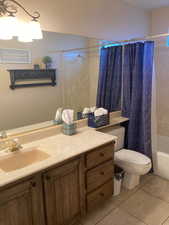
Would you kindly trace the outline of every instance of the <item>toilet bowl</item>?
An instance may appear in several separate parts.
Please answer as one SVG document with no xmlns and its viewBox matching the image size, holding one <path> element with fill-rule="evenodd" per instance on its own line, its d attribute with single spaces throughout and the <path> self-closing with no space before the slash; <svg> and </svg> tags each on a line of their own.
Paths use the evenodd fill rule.
<svg viewBox="0 0 169 225">
<path fill-rule="evenodd" d="M 140 176 L 143 175 L 147 174 L 150 170 L 152 166 L 151 160 L 146 156 L 137 152 L 131 150 L 125 149 L 124 149 L 117 151 L 115 154 L 115 164 L 116 164 L 125 170 L 125 174 L 123 182 L 123 186 L 128 189 L 132 189 L 139 185 L 140 180 Z"/>
<path fill-rule="evenodd" d="M 146 174 L 151 170 L 152 166 L 151 160 L 146 156 L 142 154 L 132 150 L 126 149 L 124 149 L 124 144 L 125 128 L 123 127 L 119 127 L 107 132 L 110 134 L 118 137 L 118 139 L 115 145 L 115 164 L 124 169 L 125 173 L 124 179 L 123 182 L 123 186 L 128 189 L 132 189 L 136 187 L 139 184 L 140 180 L 140 176 Z"/>
</svg>

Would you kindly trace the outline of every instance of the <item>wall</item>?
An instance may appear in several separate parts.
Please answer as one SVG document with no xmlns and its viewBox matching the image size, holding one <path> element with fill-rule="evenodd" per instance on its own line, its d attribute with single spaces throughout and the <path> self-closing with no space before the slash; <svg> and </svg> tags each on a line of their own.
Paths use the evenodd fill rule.
<svg viewBox="0 0 169 225">
<path fill-rule="evenodd" d="M 88 65 L 89 81 L 90 87 L 89 85 L 90 94 L 90 98 L 89 102 L 90 106 L 96 106 L 97 93 L 98 83 L 99 73 L 100 55 L 100 49 L 98 48 L 93 48 L 88 51 L 88 63 L 89 61 Z M 94 39 L 90 39 L 88 43 L 89 43 L 89 46 L 94 46 L 98 45 L 99 41 L 99 40 Z"/>
<path fill-rule="evenodd" d="M 168 33 L 169 27 L 169 7 L 164 7 L 166 8 L 155 9 L 152 11 L 151 16 L 151 21 L 152 19 L 151 26 L 151 33 L 153 34 Z"/>
<path fill-rule="evenodd" d="M 125 3 L 121 0 L 55 0 L 47 0 L 49 1 L 39 0 L 36 1 L 32 0 L 22 0 L 19 2 L 23 3 L 26 8 L 33 12 L 33 11 L 38 10 L 41 14 L 41 22 L 43 30 L 51 31 L 76 34 L 103 39 L 116 40 L 126 39 L 136 37 L 141 37 L 148 34 L 150 26 L 150 17 L 149 13 L 141 9 L 133 7 Z"/>
<path fill-rule="evenodd" d="M 0 69 L 0 130 L 14 128 L 44 121 L 51 120 L 54 118 L 57 107 L 69 108 L 68 107 L 75 109 L 76 111 L 84 107 L 89 105 L 89 87 L 88 58 L 84 52 L 83 57 L 79 58 L 77 53 L 55 54 L 50 52 L 54 50 L 58 50 L 79 47 L 88 47 L 88 38 L 78 36 L 57 34 L 58 33 L 45 32 L 43 40 L 34 42 L 27 44 L 20 43 L 14 40 L 10 41 L 0 41 L 0 46 L 4 48 L 10 48 L 27 49 L 31 50 L 33 60 L 31 64 L 1 64 Z M 53 59 L 53 68 L 57 68 L 57 85 L 54 87 L 49 86 L 43 87 L 25 88 L 13 90 L 9 89 L 10 82 L 8 69 L 26 69 L 33 68 L 33 64 L 38 63 L 43 67 L 41 63 L 42 57 L 46 55 L 51 55 Z"/>
<path fill-rule="evenodd" d="M 169 65 L 168 61 L 169 57 L 169 47 L 166 46 L 166 38 L 162 38 L 155 41 L 155 62 L 157 93 L 157 102 L 156 100 L 157 108 L 157 123 L 158 147 L 158 151 L 161 151 L 169 153 L 169 148 L 168 150 L 169 142 L 169 106 L 168 102 L 169 94 L 169 78 L 168 73 L 169 69 Z M 165 8 L 156 9 L 152 11 L 152 22 L 151 33 L 154 34 L 167 33 L 169 28 L 169 7 L 165 7 Z"/>
</svg>

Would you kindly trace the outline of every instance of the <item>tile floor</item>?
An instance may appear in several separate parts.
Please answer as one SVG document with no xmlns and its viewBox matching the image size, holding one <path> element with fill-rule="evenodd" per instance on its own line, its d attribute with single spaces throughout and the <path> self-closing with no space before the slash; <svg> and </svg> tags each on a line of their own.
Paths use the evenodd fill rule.
<svg viewBox="0 0 169 225">
<path fill-rule="evenodd" d="M 96 225 L 94 224 L 101 225 L 169 225 L 169 181 L 166 180 L 154 175 L 147 175 L 143 177 L 139 186 L 133 190 L 130 191 L 123 189 L 120 195 L 116 197 L 113 197 L 104 204 L 98 208 L 93 212 L 87 215 L 82 221 L 81 225 Z"/>
</svg>

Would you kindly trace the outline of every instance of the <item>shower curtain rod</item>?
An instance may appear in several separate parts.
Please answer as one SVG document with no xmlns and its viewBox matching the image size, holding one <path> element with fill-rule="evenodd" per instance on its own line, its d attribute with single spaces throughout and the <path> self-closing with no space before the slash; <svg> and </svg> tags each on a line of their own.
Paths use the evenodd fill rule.
<svg viewBox="0 0 169 225">
<path fill-rule="evenodd" d="M 90 49 L 103 47 L 107 45 L 115 44 L 128 43 L 132 42 L 143 41 L 155 39 L 164 37 L 168 37 L 169 35 L 169 33 L 163 33 L 165 34 L 160 34 L 156 35 L 148 36 L 141 38 L 136 38 L 127 40 L 117 41 L 113 41 L 106 44 L 102 44 L 93 46 L 91 46 L 84 48 L 77 48 L 64 50 L 48 51 L 51 53 L 64 53 L 74 51 L 78 51 Z"/>
</svg>

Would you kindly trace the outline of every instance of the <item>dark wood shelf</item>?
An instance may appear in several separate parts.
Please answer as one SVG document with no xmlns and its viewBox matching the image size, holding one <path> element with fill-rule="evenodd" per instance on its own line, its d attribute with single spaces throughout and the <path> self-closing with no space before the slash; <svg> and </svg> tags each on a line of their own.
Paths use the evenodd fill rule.
<svg viewBox="0 0 169 225">
<path fill-rule="evenodd" d="M 19 69 L 21 70 L 8 70 L 10 73 L 10 77 L 11 83 L 10 88 L 13 90 L 17 88 L 31 87 L 42 86 L 55 86 L 56 84 L 56 71 L 55 69 L 43 70 L 25 70 Z M 39 82 L 36 81 L 40 80 L 39 81 Z M 26 83 L 23 83 L 24 82 Z"/>
</svg>

